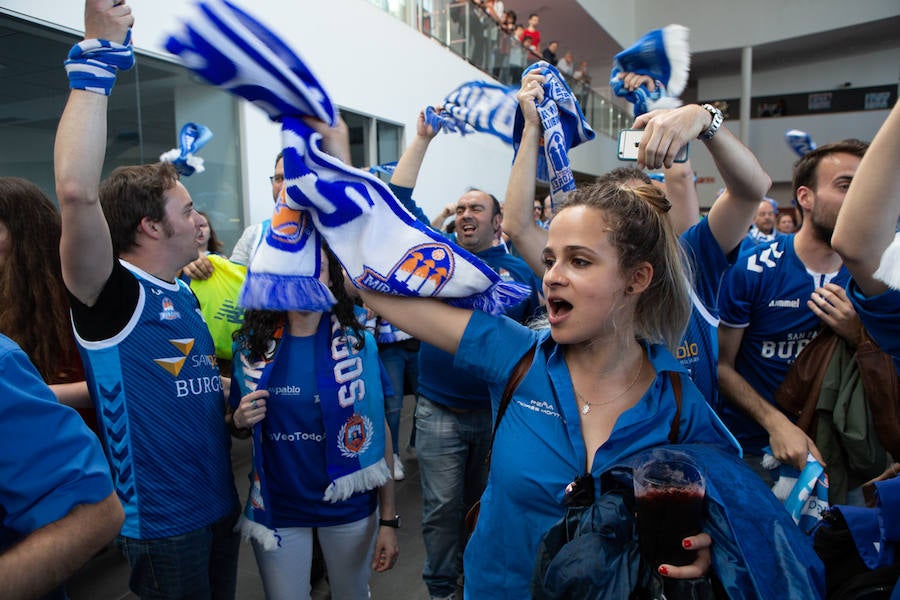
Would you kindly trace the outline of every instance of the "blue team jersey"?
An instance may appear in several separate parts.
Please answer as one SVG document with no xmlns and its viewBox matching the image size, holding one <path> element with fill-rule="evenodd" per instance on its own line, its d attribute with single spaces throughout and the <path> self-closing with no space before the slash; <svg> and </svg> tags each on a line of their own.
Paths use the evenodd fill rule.
<svg viewBox="0 0 900 600">
<path fill-rule="evenodd" d="M 364 518 L 373 512 L 377 503 L 377 490 L 368 491 L 336 503 L 324 501 L 323 496 L 331 481 L 326 470 L 326 448 L 324 424 L 317 391 L 316 376 L 315 336 L 299 337 L 285 335 L 280 344 L 272 369 L 267 388 L 269 395 L 262 433 L 262 449 L 272 514 L 272 527 L 325 527 L 353 522 Z M 366 344 L 374 344 L 374 340 L 368 335 Z"/>
<path fill-rule="evenodd" d="M 427 398 L 443 405 L 461 409 L 473 409 L 489 407 L 490 396 L 487 384 L 477 378 L 471 377 L 470 371 L 454 365 L 453 356 L 427 343 L 421 343 L 419 355 L 419 372 L 418 391 Z M 518 304 L 508 309 L 505 314 L 519 322 L 526 322 L 536 315 L 540 306 L 538 291 L 541 287 L 533 272 L 523 260 L 512 256 L 499 246 L 495 246 L 476 254 L 482 260 L 506 281 L 515 281 L 527 284 L 531 289 L 530 296 Z"/>
<path fill-rule="evenodd" d="M 517 388 L 495 435 L 488 486 L 483 494 L 478 524 L 465 551 L 465 598 L 518 599 L 530 597 L 529 585 L 541 536 L 567 512 L 563 500 L 566 485 L 585 471 L 585 465 L 590 463 L 595 480 L 613 465 L 645 449 L 669 443 L 668 435 L 677 408 L 669 372 L 681 373 L 682 389 L 679 442 L 711 443 L 727 452 L 739 454 L 739 446 L 672 355 L 661 345 L 644 346 L 656 377 L 637 404 L 619 416 L 609 437 L 589 460 L 581 429 L 580 414 L 563 350 L 549 336 L 549 329 L 533 331 L 505 317 L 495 317 L 476 311 L 469 321 L 455 357 L 455 366 L 489 382 L 494 414 L 511 373 L 520 357 L 533 345 L 537 345 L 532 365 Z"/>
<path fill-rule="evenodd" d="M 212 338 L 202 317 L 196 298 L 183 281 L 165 282 L 121 260 L 141 284 L 137 305 L 126 327 L 110 339 L 89 342 L 76 334 L 89 389 L 97 410 L 100 429 L 112 471 L 115 488 L 126 512 L 122 535 L 139 539 L 171 537 L 215 523 L 238 507 L 230 461 L 230 436 L 224 420 L 225 404 Z"/>
<path fill-rule="evenodd" d="M 735 370 L 765 399 L 773 404 L 775 391 L 783 380 L 791 364 L 822 326 L 820 319 L 806 306 L 815 289 L 831 282 L 844 286 L 850 278 L 844 266 L 837 273 L 821 274 L 809 271 L 795 253 L 793 236 L 787 236 L 766 246 L 759 246 L 741 255 L 724 280 L 720 297 L 720 316 L 723 325 L 744 329 L 743 338 L 735 360 Z M 748 454 L 761 454 L 769 439 L 765 429 L 727 401 L 723 407 L 723 418 Z"/>
<path fill-rule="evenodd" d="M 786 234 L 776 231 L 770 234 L 761 233 L 754 225 L 742 241 L 739 247 L 739 252 L 742 254 L 750 251 L 754 248 L 761 245 L 767 246 L 793 234 Z"/>
<path fill-rule="evenodd" d="M 858 313 L 864 327 L 883 352 L 887 353 L 893 358 L 895 366 L 900 374 L 900 291 L 891 288 L 880 294 L 869 297 L 864 295 L 852 279 L 847 288 L 848 296 Z"/>
<path fill-rule="evenodd" d="M 711 232 L 707 219 L 703 219 L 682 234 L 679 238 L 690 263 L 694 278 L 691 292 L 692 312 L 687 328 L 675 355 L 688 372 L 691 378 L 711 407 L 719 411 L 717 368 L 718 364 L 718 343 L 717 330 L 719 321 L 717 307 L 717 298 L 722 277 L 731 264 Z"/>
</svg>

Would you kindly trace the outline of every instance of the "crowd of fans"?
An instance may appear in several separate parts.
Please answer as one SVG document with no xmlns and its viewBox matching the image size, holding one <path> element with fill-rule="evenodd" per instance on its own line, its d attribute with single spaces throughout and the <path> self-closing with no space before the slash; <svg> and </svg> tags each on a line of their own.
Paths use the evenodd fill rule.
<svg viewBox="0 0 900 600">
<path fill-rule="evenodd" d="M 267 598 L 307 597 L 317 553 L 325 558 L 334 598 L 367 599 L 369 575 L 391 569 L 399 558 L 394 481 L 404 478 L 398 423 L 406 389 L 416 394 L 414 445 L 422 479 L 425 584 L 431 597 L 523 598 L 554 584 L 552 572 L 533 580 L 535 557 L 545 550 L 544 534 L 569 513 L 575 486 L 630 507 L 613 480 L 645 451 L 661 445 L 704 446 L 709 487 L 705 529 L 681 540 L 693 563 L 653 565 L 651 581 L 672 598 L 686 592 L 718 598 L 746 582 L 784 592 L 780 585 L 832 595 L 868 568 L 838 578 L 803 548 L 784 549 L 784 540 L 807 539 L 769 492 L 775 470 L 764 468 L 763 454 L 800 472 L 815 461 L 832 477 L 830 502 L 878 512 L 880 554 L 896 547 L 897 511 L 887 509 L 900 446 L 897 373 L 900 362 L 896 256 L 890 254 L 900 212 L 900 107 L 895 107 L 872 145 L 849 139 L 819 146 L 794 164 L 793 191 L 801 224 L 765 196 L 772 182 L 750 150 L 722 126 L 712 106 L 689 105 L 639 116 L 633 127 L 648 131 L 641 142 L 637 166 L 665 170 L 665 183 L 653 182 L 642 169 L 617 169 L 559 199 L 535 199 L 538 156 L 544 133 L 535 105 L 543 100 L 545 76 L 536 71 L 523 77 L 517 97 L 525 126 L 503 200 L 473 187 L 431 220 L 412 199 L 419 172 L 437 132 L 419 113 L 414 137 L 391 175 L 390 191 L 420 223 L 442 228 L 452 216 L 452 240 L 506 280 L 528 289 L 524 299 L 497 316 L 436 301 L 383 294 L 346 285 L 339 252 L 324 243 L 314 265 L 319 284 L 335 302 L 321 311 L 249 310 L 225 334 L 224 349 L 200 313 L 209 302 L 235 308 L 238 292 L 194 293 L 190 288 L 248 263 L 279 221 L 250 226 L 227 261 L 211 224 L 168 163 L 120 167 L 102 181 L 109 82 L 95 64 L 127 68 L 131 9 L 121 0 L 87 0 L 84 42 L 76 46 L 92 63 L 70 58 L 71 93 L 58 127 L 54 155 L 58 211 L 40 190 L 22 178 L 0 177 L 0 411 L 3 423 L 0 498 L 0 590 L 14 598 L 57 594 L 67 576 L 113 539 L 131 565 L 130 588 L 141 597 L 234 597 L 240 533 L 251 539 Z M 503 80 L 514 81 L 523 66 L 539 57 L 580 80 L 573 55 L 553 40 L 542 46 L 536 13 L 522 27 L 499 0 L 472 0 L 498 30 L 491 69 Z M 700 217 L 689 163 L 672 162 L 680 147 L 701 139 L 726 185 L 705 218 Z M 228 454 L 232 438 L 252 438 L 253 460 L 246 506 L 240 508 Z M 346 125 L 309 120 L 329 154 L 347 163 L 350 155 Z M 276 156 L 271 190 L 278 211 L 284 210 L 284 156 Z M 788 523 L 787 539 L 759 532 L 752 523 Z M 480 501 L 480 513 L 470 539 L 464 528 L 465 514 Z M 898 578 L 892 554 L 884 566 L 888 593 Z M 723 491 L 735 479 L 745 482 L 737 496 Z M 754 548 L 734 541 L 756 535 Z M 68 406 L 80 409 L 92 432 Z M 576 557 L 590 565 L 591 550 Z"/>
</svg>

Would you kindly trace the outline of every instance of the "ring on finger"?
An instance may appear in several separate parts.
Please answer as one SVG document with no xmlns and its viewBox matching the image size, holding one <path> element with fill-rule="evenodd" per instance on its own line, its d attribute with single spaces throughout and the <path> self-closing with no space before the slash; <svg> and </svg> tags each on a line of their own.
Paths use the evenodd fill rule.
<svg viewBox="0 0 900 600">
<path fill-rule="evenodd" d="M 255 400 L 253 400 L 251 404 L 252 408 L 255 409 L 257 408 L 257 401 Z"/>
</svg>

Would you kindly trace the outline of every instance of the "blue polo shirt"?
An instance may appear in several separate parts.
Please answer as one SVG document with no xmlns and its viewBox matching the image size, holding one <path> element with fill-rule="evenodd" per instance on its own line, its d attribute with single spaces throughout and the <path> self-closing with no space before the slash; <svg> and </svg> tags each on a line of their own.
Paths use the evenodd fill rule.
<svg viewBox="0 0 900 600">
<path fill-rule="evenodd" d="M 520 599 L 529 597 L 529 585 L 540 537 L 566 513 L 562 501 L 566 485 L 585 471 L 586 451 L 581 431 L 580 416 L 563 351 L 550 337 L 548 328 L 537 332 L 504 317 L 494 317 L 477 311 L 471 316 L 455 358 L 455 367 L 465 369 L 488 382 L 494 414 L 514 366 L 531 345 L 537 344 L 533 364 L 516 390 L 495 437 L 487 488 L 483 495 L 477 529 L 465 550 L 466 598 Z M 671 353 L 661 345 L 650 345 L 645 348 L 657 376 L 640 401 L 619 417 L 608 439 L 593 456 L 591 471 L 596 481 L 607 468 L 645 449 L 666 444 L 676 407 L 668 371 L 681 373 L 683 394 L 679 442 L 710 443 L 739 455 L 739 446 Z"/>
<path fill-rule="evenodd" d="M 113 491 L 109 468 L 98 439 L 87 427 L 76 411 L 59 403 L 22 350 L 7 337 L 0 335 L 0 553 L 34 531 L 64 517 L 77 505 L 97 503 L 107 498 Z"/>
</svg>

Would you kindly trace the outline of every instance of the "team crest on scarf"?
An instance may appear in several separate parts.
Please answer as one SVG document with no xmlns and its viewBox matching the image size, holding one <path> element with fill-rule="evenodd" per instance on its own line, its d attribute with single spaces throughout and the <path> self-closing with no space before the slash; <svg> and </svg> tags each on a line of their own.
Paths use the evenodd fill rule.
<svg viewBox="0 0 900 600">
<path fill-rule="evenodd" d="M 449 247 L 439 242 L 414 246 L 406 254 L 393 268 L 386 277 L 367 267 L 361 277 L 356 279 L 360 285 L 387 292 L 412 293 L 419 296 L 425 297 L 437 294 L 452 275 L 454 270 L 453 254 Z"/>
<path fill-rule="evenodd" d="M 372 434 L 373 428 L 371 420 L 366 416 L 358 414 L 353 414 L 344 424 L 341 428 L 338 436 L 337 443 L 342 455 L 347 458 L 356 458 L 357 455 L 365 451 L 370 445 L 372 441 Z"/>
</svg>

